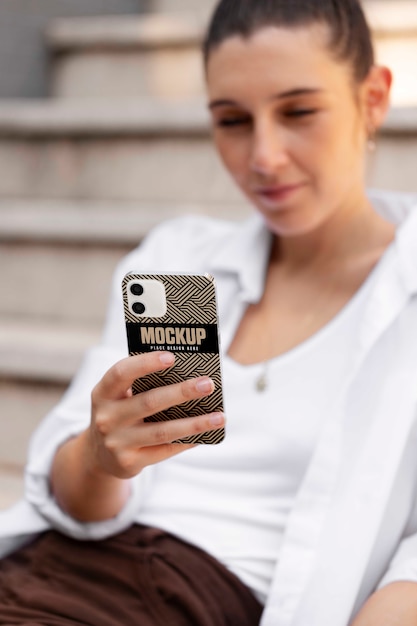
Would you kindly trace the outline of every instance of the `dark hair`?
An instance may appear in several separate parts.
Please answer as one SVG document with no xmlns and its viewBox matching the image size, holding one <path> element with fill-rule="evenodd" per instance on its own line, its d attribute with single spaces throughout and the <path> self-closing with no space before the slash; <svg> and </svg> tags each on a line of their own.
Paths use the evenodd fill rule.
<svg viewBox="0 0 417 626">
<path fill-rule="evenodd" d="M 329 49 L 337 59 L 348 62 L 352 67 L 354 79 L 359 83 L 367 76 L 374 62 L 374 52 L 370 30 L 359 0 L 220 0 L 210 22 L 203 46 L 204 58 L 206 66 L 211 51 L 228 38 L 234 36 L 249 37 L 259 29 L 267 26 L 290 27 L 306 26 L 315 23 L 321 23 L 328 26 L 330 34 Z"/>
</svg>

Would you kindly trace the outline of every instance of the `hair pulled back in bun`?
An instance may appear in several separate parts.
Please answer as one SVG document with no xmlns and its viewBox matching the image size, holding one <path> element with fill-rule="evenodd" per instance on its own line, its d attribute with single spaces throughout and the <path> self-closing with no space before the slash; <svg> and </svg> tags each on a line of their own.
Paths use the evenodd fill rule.
<svg viewBox="0 0 417 626">
<path fill-rule="evenodd" d="M 204 58 L 207 66 L 210 52 L 231 36 L 249 37 L 261 28 L 271 26 L 292 28 L 320 23 L 328 27 L 330 38 L 328 44 L 329 50 L 336 59 L 350 64 L 354 80 L 359 83 L 367 76 L 374 63 L 374 53 L 370 29 L 359 0 L 221 0 L 214 12 L 203 45 Z"/>
</svg>

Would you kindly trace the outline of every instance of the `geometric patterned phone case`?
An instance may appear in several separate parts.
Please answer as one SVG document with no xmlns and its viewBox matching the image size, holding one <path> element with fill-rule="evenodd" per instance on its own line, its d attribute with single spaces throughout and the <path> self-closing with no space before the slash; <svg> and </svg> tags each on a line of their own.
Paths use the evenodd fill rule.
<svg viewBox="0 0 417 626">
<path fill-rule="evenodd" d="M 167 274 L 145 274 L 129 273 L 124 278 L 122 283 L 124 308 L 129 354 L 133 355 L 158 350 L 172 351 L 175 355 L 175 364 L 169 369 L 142 377 L 134 382 L 132 387 L 133 393 L 140 393 L 156 387 L 176 383 L 199 376 L 209 376 L 215 384 L 215 389 L 212 395 L 175 406 L 149 417 L 144 421 L 162 421 L 200 415 L 223 410 L 222 386 L 218 334 L 218 322 L 214 279 L 211 275 Z M 219 444 L 226 436 L 223 428 L 214 431 L 193 435 L 175 442 L 180 443 Z"/>
</svg>

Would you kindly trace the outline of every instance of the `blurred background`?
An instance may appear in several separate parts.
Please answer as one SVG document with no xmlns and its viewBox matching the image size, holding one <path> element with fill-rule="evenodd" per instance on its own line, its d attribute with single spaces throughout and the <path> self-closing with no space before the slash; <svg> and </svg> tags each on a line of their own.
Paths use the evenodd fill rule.
<svg viewBox="0 0 417 626">
<path fill-rule="evenodd" d="M 249 209 L 223 172 L 211 147 L 199 48 L 204 25 L 214 2 L 210 0 L 0 0 L 0 501 L 2 509 L 21 496 L 24 459 L 30 432 L 63 393 L 86 348 L 98 339 L 104 316 L 112 272 L 118 260 L 141 240 L 147 230 L 166 217 L 189 212 L 206 213 L 239 220 Z M 375 37 L 378 61 L 392 67 L 395 77 L 391 112 L 378 140 L 378 146 L 369 168 L 369 185 L 394 190 L 417 191 L 417 0 L 363 0 Z"/>
</svg>

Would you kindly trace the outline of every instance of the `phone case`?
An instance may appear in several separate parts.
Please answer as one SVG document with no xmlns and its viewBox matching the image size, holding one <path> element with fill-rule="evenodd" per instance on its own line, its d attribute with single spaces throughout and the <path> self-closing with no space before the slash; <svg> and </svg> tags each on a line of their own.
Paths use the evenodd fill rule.
<svg viewBox="0 0 417 626">
<path fill-rule="evenodd" d="M 200 376 L 209 376 L 214 381 L 215 389 L 212 395 L 185 403 L 149 417 L 144 421 L 161 421 L 189 417 L 223 410 L 221 371 L 218 334 L 218 322 L 214 278 L 209 275 L 165 274 L 146 274 L 128 273 L 123 280 L 123 298 L 129 354 L 133 355 L 158 350 L 172 351 L 176 356 L 175 364 L 169 369 L 137 379 L 132 386 L 133 393 L 140 393 L 155 387 L 176 383 Z M 224 428 L 180 439 L 177 443 L 218 444 L 225 438 Z M 151 303 L 149 314 L 142 302 L 147 291 L 156 294 L 157 306 Z M 167 310 L 160 310 L 159 302 L 161 298 L 159 288 L 162 283 Z M 134 281 L 147 281 L 139 285 Z"/>
</svg>

